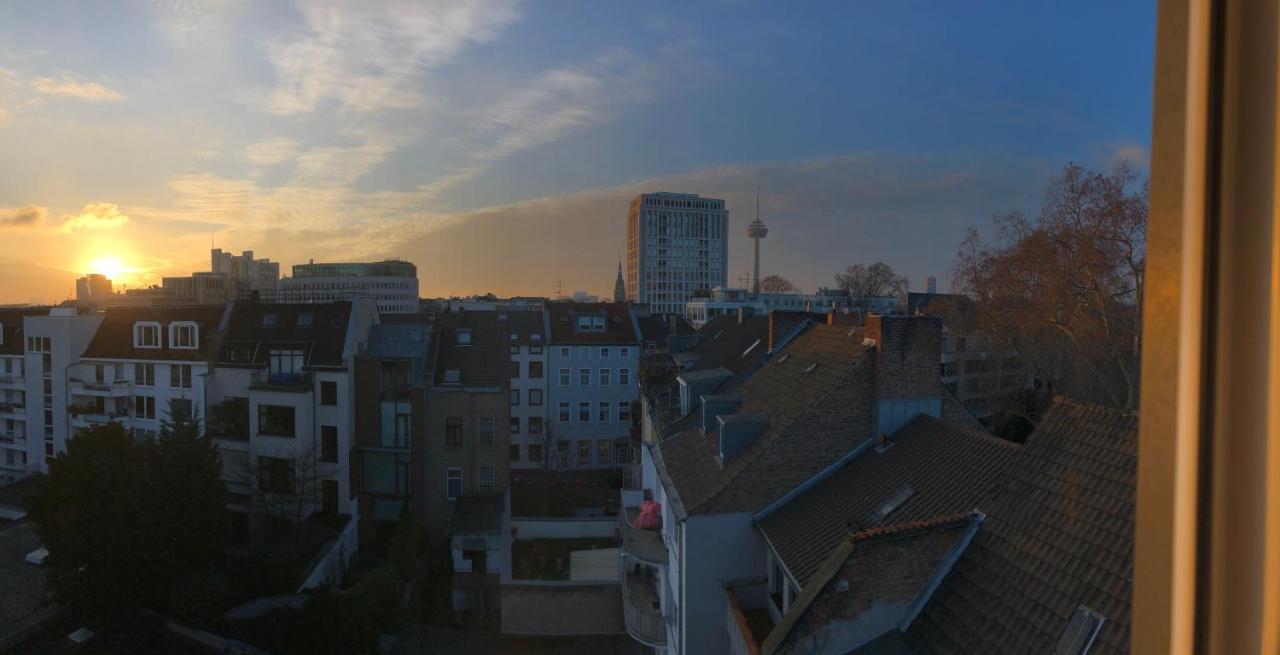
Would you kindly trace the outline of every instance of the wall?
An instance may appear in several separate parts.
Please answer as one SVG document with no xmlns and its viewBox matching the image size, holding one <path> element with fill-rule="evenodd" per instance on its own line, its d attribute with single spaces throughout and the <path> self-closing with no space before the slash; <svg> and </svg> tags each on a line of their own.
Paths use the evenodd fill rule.
<svg viewBox="0 0 1280 655">
<path fill-rule="evenodd" d="M 570 466 L 577 468 L 601 468 L 613 466 L 614 456 L 611 449 L 609 462 L 599 463 L 595 443 L 600 440 L 611 440 L 630 435 L 632 420 L 619 420 L 618 404 L 634 402 L 640 397 L 638 379 L 641 348 L 638 343 L 624 344 L 596 344 L 586 345 L 561 343 L 550 345 L 546 363 L 548 392 L 550 403 L 547 409 L 549 421 L 556 423 L 560 438 L 571 442 Z M 584 466 L 575 461 L 578 440 L 592 440 L 591 464 Z M 590 403 L 590 422 L 578 421 L 579 404 L 582 400 Z M 599 422 L 599 402 L 610 403 L 609 423 Z M 569 402 L 569 421 L 559 421 L 559 406 L 561 402 Z M 629 370 L 629 383 L 624 386 L 618 384 L 618 371 L 623 368 Z M 561 368 L 569 368 L 570 376 L 568 387 L 559 385 Z M 609 369 L 609 385 L 604 387 L 599 385 L 600 369 Z M 585 386 L 580 384 L 580 369 L 590 370 L 590 384 Z M 610 349 L 610 357 L 601 359 L 600 353 L 602 348 Z M 628 349 L 625 357 L 619 357 L 619 347 Z M 569 357 L 563 357 L 563 350 L 567 348 Z"/>
<path fill-rule="evenodd" d="M 680 606 L 684 609 L 680 624 L 682 652 L 690 654 L 727 652 L 730 646 L 725 626 L 726 606 L 724 583 L 759 576 L 767 570 L 763 540 L 753 526 L 752 515 L 748 513 L 703 515 L 690 516 L 685 522 L 683 567 L 685 578 Z"/>
<path fill-rule="evenodd" d="M 343 530 L 325 554 L 313 566 L 307 577 L 297 590 L 298 593 L 327 584 L 335 587 L 339 585 L 353 558 L 358 553 L 358 517 L 353 516 L 348 521 Z"/>
<path fill-rule="evenodd" d="M 426 440 L 425 508 L 429 537 L 434 542 L 443 539 L 454 505 L 447 497 L 447 470 L 455 466 L 463 470 L 462 495 L 476 495 L 480 493 L 478 482 L 480 466 L 491 466 L 495 469 L 496 493 L 504 492 L 509 482 L 509 433 L 507 429 L 510 408 L 507 390 L 503 388 L 493 391 L 468 391 L 436 387 L 428 394 Z M 461 418 L 462 446 L 454 448 L 446 447 L 446 422 L 449 417 Z M 477 430 L 480 419 L 492 419 L 494 423 L 494 446 L 485 448 L 480 445 Z"/>
</svg>

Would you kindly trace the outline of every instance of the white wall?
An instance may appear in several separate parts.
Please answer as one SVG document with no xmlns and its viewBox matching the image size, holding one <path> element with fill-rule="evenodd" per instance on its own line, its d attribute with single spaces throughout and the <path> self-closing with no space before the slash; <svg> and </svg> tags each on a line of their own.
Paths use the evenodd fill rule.
<svg viewBox="0 0 1280 655">
<path fill-rule="evenodd" d="M 683 558 L 684 583 L 680 605 L 683 611 L 680 624 L 682 653 L 727 653 L 729 644 L 725 621 L 726 609 L 725 582 L 758 576 L 765 570 L 765 545 L 754 527 L 751 513 L 696 515 L 685 520 Z"/>
</svg>

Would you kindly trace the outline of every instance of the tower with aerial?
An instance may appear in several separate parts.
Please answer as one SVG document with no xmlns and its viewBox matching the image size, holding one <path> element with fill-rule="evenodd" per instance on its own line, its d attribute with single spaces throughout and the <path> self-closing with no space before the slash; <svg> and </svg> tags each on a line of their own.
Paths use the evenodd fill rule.
<svg viewBox="0 0 1280 655">
<path fill-rule="evenodd" d="M 756 194 L 756 217 L 754 221 L 748 225 L 746 230 L 748 238 L 754 239 L 754 261 L 752 281 L 752 293 L 757 294 L 761 293 L 760 278 L 760 241 L 766 237 L 768 233 L 768 229 L 760 219 L 759 210 L 759 191 L 757 187 Z"/>
</svg>

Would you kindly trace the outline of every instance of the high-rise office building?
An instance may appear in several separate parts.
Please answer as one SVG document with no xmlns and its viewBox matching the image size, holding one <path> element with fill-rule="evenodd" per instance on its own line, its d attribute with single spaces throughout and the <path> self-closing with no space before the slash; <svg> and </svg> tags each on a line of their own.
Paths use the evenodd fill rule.
<svg viewBox="0 0 1280 655">
<path fill-rule="evenodd" d="M 724 200 L 701 197 L 697 194 L 661 193 L 637 195 L 631 202 L 627 224 L 626 298 L 630 301 L 649 304 L 652 313 L 684 313 L 686 303 L 695 292 L 725 285 L 727 278 L 727 211 Z"/>
<path fill-rule="evenodd" d="M 280 296 L 284 301 L 298 303 L 327 302 L 364 297 L 375 299 L 379 313 L 415 313 L 419 311 L 419 285 L 416 266 L 411 262 L 396 260 L 386 260 L 372 263 L 310 263 L 293 265 L 293 276 L 282 279 L 280 285 Z"/>
</svg>

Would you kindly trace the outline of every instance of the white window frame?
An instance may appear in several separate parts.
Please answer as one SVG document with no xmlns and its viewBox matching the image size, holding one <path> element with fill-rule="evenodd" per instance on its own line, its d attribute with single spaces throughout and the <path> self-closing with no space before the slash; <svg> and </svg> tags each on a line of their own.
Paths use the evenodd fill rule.
<svg viewBox="0 0 1280 655">
<path fill-rule="evenodd" d="M 603 387 L 609 387 L 611 378 L 611 369 L 607 368 L 598 369 L 597 379 L 598 386 Z"/>
<path fill-rule="evenodd" d="M 558 407 L 558 411 L 559 421 L 562 423 L 567 423 L 571 421 L 573 408 L 571 403 L 567 401 L 560 401 Z"/>
<path fill-rule="evenodd" d="M 172 349 L 195 350 L 199 350 L 199 328 L 198 323 L 191 321 L 177 321 L 169 323 L 169 347 Z M 180 345 L 178 337 L 180 330 L 190 328 L 191 341 L 191 345 Z"/>
<path fill-rule="evenodd" d="M 572 376 L 572 369 L 568 368 L 559 368 L 559 387 L 567 387 L 571 386 Z"/>
<path fill-rule="evenodd" d="M 464 484 L 463 469 L 460 467 L 449 467 L 446 472 L 446 498 L 448 502 L 455 502 L 464 494 Z M 458 482 L 458 494 L 455 496 L 450 494 L 450 484 L 455 478 Z"/>
<path fill-rule="evenodd" d="M 591 368 L 579 368 L 579 376 L 578 385 L 582 387 L 591 387 Z"/>
<path fill-rule="evenodd" d="M 496 491 L 496 469 L 492 466 L 480 466 L 478 477 L 478 490 L 482 493 L 492 493 Z"/>
<path fill-rule="evenodd" d="M 620 368 L 618 371 L 618 386 L 625 387 L 629 386 L 631 383 L 630 368 Z"/>
<path fill-rule="evenodd" d="M 162 340 L 162 327 L 160 323 L 156 321 L 139 321 L 134 323 L 133 330 L 133 340 L 135 348 L 144 349 L 160 349 L 163 347 Z M 155 343 L 150 345 L 144 343 L 142 336 L 144 330 L 154 330 Z"/>
</svg>

